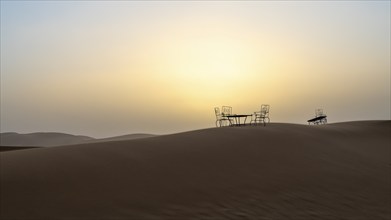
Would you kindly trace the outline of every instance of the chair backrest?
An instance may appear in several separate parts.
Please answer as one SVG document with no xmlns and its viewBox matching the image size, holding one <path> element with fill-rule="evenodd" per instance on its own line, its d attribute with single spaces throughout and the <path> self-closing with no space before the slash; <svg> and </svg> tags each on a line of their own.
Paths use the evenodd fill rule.
<svg viewBox="0 0 391 220">
<path fill-rule="evenodd" d="M 220 119 L 221 117 L 221 115 L 219 107 L 215 107 L 214 109 L 215 111 L 216 119 Z"/>
<path fill-rule="evenodd" d="M 222 114 L 225 115 L 232 115 L 232 107 L 230 106 L 222 106 Z"/>
<path fill-rule="evenodd" d="M 266 104 L 262 104 L 261 106 L 261 110 L 260 111 L 261 117 L 268 117 L 269 113 L 270 106 Z"/>
<path fill-rule="evenodd" d="M 315 112 L 315 116 L 318 117 L 320 116 L 324 116 L 323 111 L 323 109 L 316 109 Z"/>
</svg>

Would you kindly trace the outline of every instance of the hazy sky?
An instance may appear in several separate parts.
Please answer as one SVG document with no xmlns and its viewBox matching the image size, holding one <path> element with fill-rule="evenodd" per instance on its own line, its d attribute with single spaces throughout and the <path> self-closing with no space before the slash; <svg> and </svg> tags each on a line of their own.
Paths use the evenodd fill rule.
<svg viewBox="0 0 391 220">
<path fill-rule="evenodd" d="M 390 119 L 390 1 L 323 1 L 254 2 L 216 1 L 183 2 L 179 1 L 74 1 L 5 1 L 1 0 L 1 132 L 14 131 L 19 132 L 54 131 L 103 137 L 139 132 L 163 134 L 209 127 L 214 127 L 215 117 L 213 107 L 230 104 L 236 114 L 248 114 L 258 110 L 263 103 L 271 105 L 271 122 L 303 123 L 313 116 L 315 108 L 323 108 L 330 122 L 375 119 Z"/>
</svg>

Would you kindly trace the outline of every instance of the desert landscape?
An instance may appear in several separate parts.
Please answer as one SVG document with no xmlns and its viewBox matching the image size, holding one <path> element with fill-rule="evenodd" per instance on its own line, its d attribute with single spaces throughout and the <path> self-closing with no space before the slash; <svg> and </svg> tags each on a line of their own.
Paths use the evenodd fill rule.
<svg viewBox="0 0 391 220">
<path fill-rule="evenodd" d="M 225 0 L 181 1 L 103 0 L 73 1 L 0 1 L 0 220 L 296 220 L 391 220 L 391 207 L 391 1 L 237 1 Z"/>
<path fill-rule="evenodd" d="M 114 141 L 8 151 L 1 153 L 1 220 L 16 219 L 385 219 L 390 219 L 391 121 L 356 121 L 315 126 L 280 123 L 271 123 L 267 126 L 252 126 L 213 128 L 130 140 Z"/>
</svg>

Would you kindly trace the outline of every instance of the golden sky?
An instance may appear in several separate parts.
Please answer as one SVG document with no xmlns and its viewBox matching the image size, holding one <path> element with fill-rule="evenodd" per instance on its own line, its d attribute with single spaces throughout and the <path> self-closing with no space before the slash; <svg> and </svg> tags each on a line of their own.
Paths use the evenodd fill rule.
<svg viewBox="0 0 391 220">
<path fill-rule="evenodd" d="M 265 1 L 185 1 L 83 1 L 79 2 L 59 1 L 1 1 L 1 132 L 12 131 L 21 132 L 56 131 L 102 137 L 139 132 L 163 134 L 214 126 L 215 118 L 213 108 L 217 106 L 230 105 L 236 114 L 249 114 L 260 109 L 261 104 L 271 104 L 271 120 L 275 122 L 304 123 L 314 115 L 315 108 L 323 108 L 330 122 L 357 120 L 390 119 L 390 1 L 378 1 L 271 2 Z"/>
</svg>

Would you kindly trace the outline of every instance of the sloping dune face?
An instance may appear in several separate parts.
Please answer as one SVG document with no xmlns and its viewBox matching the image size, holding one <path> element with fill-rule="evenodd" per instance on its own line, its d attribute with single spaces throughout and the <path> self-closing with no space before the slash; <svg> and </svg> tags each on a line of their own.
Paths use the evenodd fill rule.
<svg viewBox="0 0 391 220">
<path fill-rule="evenodd" d="M 216 128 L 135 140 L 22 150 L 1 153 L 1 219 L 390 219 L 390 167 L 391 121 L 365 121 L 313 126 L 282 124 L 271 124 L 265 127 L 259 126 Z"/>
</svg>

